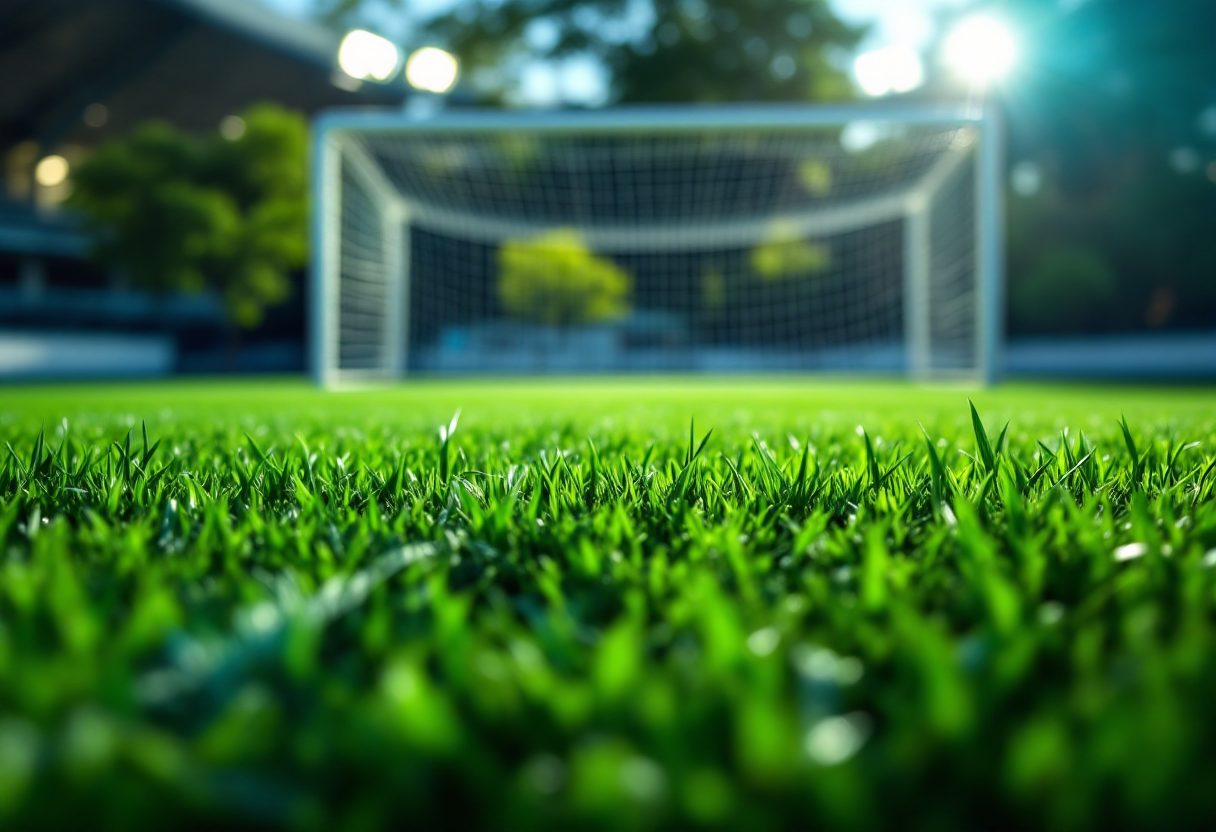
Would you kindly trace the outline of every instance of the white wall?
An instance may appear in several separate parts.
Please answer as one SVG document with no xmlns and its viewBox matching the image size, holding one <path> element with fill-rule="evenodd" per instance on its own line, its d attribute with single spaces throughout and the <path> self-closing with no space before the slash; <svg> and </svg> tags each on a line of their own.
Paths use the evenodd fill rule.
<svg viewBox="0 0 1216 832">
<path fill-rule="evenodd" d="M 0 380 L 33 379 L 153 377 L 168 375 L 174 368 L 176 357 L 175 345 L 171 337 L 159 336 L 70 333 L 28 333 L 0 331 Z"/>
</svg>

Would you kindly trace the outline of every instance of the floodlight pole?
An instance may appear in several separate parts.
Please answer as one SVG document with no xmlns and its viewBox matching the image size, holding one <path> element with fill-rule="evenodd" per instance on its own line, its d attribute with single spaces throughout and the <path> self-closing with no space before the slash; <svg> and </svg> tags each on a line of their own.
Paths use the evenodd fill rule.
<svg viewBox="0 0 1216 832">
<path fill-rule="evenodd" d="M 1001 349 L 1004 327 L 1004 301 L 1006 288 L 1005 253 L 1004 121 L 996 97 L 991 95 L 985 100 L 980 124 L 981 138 L 979 150 L 976 155 L 977 251 L 976 296 L 977 308 L 977 350 L 981 381 L 989 385 L 997 382 L 1003 373 L 1003 357 Z"/>
</svg>

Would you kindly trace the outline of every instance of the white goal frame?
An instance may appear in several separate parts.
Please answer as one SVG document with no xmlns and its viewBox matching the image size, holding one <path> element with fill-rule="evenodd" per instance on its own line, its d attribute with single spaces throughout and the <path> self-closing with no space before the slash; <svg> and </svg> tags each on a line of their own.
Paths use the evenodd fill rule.
<svg viewBox="0 0 1216 832">
<path fill-rule="evenodd" d="M 410 207 L 392 187 L 374 160 L 350 139 L 353 135 L 400 134 L 526 135 L 541 136 L 772 132 L 833 128 L 863 122 L 915 127 L 971 128 L 979 135 L 975 157 L 975 371 L 964 375 L 981 384 L 994 384 L 1001 375 L 1005 284 L 1004 127 L 996 105 L 873 103 L 868 104 L 622 107 L 583 111 L 456 110 L 422 119 L 397 110 L 348 110 L 324 112 L 316 121 L 313 133 L 312 192 L 313 199 L 309 358 L 312 377 L 322 387 L 346 381 L 393 380 L 406 375 L 410 287 L 408 235 L 400 233 L 410 221 Z M 339 369 L 342 155 L 379 203 L 386 232 L 385 266 L 390 276 L 383 367 L 372 372 Z M 936 191 L 952 171 L 931 169 L 909 193 L 805 213 L 791 219 L 809 232 L 830 233 L 877 221 L 906 221 L 904 260 L 904 336 L 911 378 L 941 376 L 931 368 L 928 323 L 930 243 L 929 209 Z M 757 229 L 721 225 L 695 234 L 754 239 Z M 614 230 L 606 227 L 587 236 L 593 246 L 613 251 Z M 654 232 L 656 241 L 679 230 L 659 226 Z M 446 218 L 431 214 L 427 225 L 442 227 Z M 616 239 L 638 239 L 636 228 Z M 495 233 L 511 233 L 510 220 Z"/>
</svg>

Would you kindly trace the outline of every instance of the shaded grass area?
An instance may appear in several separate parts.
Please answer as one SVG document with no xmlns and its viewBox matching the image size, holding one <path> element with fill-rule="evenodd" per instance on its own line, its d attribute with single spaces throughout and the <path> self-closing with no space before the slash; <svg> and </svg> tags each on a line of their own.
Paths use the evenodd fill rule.
<svg viewBox="0 0 1216 832">
<path fill-rule="evenodd" d="M 542 829 L 759 828 L 1202 828 L 1215 816 L 1216 646 L 1216 391 L 1008 386 L 989 391 L 799 380 L 599 380 L 534 383 L 429 383 L 326 395 L 291 382 L 0 389 L 0 823 L 6 828 L 69 828 L 85 816 L 101 827 L 264 825 L 306 829 L 397 826 Z"/>
</svg>

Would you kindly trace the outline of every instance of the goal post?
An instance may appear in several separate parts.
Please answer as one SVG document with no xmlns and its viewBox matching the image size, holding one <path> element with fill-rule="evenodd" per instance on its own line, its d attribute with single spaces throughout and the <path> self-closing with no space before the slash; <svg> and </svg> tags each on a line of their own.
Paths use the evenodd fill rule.
<svg viewBox="0 0 1216 832">
<path fill-rule="evenodd" d="M 311 368 L 319 384 L 419 375 L 614 372 L 873 372 L 925 378 L 959 377 L 989 383 L 998 378 L 1003 312 L 1003 194 L 1001 126 L 993 109 L 967 106 L 870 104 L 846 105 L 616 108 L 591 111 L 453 111 L 422 120 L 390 111 L 336 111 L 321 116 L 314 128 L 313 266 L 310 305 Z"/>
</svg>

